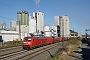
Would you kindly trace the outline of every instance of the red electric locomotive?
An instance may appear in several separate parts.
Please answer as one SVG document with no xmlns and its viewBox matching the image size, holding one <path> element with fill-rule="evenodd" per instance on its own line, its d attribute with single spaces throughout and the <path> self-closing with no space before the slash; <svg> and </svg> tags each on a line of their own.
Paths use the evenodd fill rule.
<svg viewBox="0 0 90 60">
<path fill-rule="evenodd" d="M 45 37 L 46 39 L 47 44 L 52 44 L 54 40 L 52 37 Z"/>
<path fill-rule="evenodd" d="M 35 48 L 39 46 L 51 44 L 57 42 L 61 42 L 69 39 L 70 38 L 62 37 L 64 38 L 60 37 L 46 37 L 43 35 L 37 35 L 35 36 L 25 37 L 23 43 L 23 49 L 30 49 Z"/>
<path fill-rule="evenodd" d="M 51 37 L 46 37 L 42 35 L 37 36 L 25 37 L 23 43 L 23 49 L 30 49 L 40 46 L 50 44 L 54 43 L 53 42 L 53 38 Z"/>
</svg>

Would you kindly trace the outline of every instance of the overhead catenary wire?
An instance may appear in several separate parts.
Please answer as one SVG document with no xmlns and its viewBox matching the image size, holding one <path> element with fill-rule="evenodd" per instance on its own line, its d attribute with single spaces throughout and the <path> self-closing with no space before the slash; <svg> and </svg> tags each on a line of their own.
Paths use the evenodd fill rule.
<svg viewBox="0 0 90 60">
<path fill-rule="evenodd" d="M 0 3 L 1 4 L 13 10 L 17 11 L 17 9 L 13 8 L 10 6 L 1 2 Z M 1 17 L 5 19 L 13 20 L 17 20 L 15 19 L 9 18 L 2 16 L 0 16 Z M 32 26 L 36 27 L 36 26 L 29 24 Z M 39 26 L 39 28 L 40 28 L 40 27 Z"/>
<path fill-rule="evenodd" d="M 5 16 L 0 16 L 0 17 L 11 20 L 15 20 L 15 19 L 4 17 Z M 29 24 L 30 25 L 34 27 L 37 27 L 35 25 Z M 39 26 L 39 28 L 40 28 L 40 27 Z"/>
<path fill-rule="evenodd" d="M 11 20 L 15 20 L 16 19 L 9 18 L 2 16 L 0 16 L 0 17 Z"/>
<path fill-rule="evenodd" d="M 8 18 L 6 17 L 0 16 L 0 17 L 11 20 L 16 20 L 14 19 Z M 36 27 L 35 25 L 29 24 L 30 25 Z"/>
<path fill-rule="evenodd" d="M 8 5 L 4 4 L 5 3 L 0 2 L 0 4 L 4 5 L 9 8 L 14 10 L 17 11 L 17 10 L 13 8 Z"/>
<path fill-rule="evenodd" d="M 13 8 L 8 5 L 5 4 L 1 2 L 0 3 L 1 4 L 15 11 L 17 11 L 17 10 Z M 1 18 L 11 20 L 15 20 L 15 19 L 4 17 L 6 16 L 2 16 L 0 15 Z"/>
<path fill-rule="evenodd" d="M 8 5 L 4 4 L 5 3 L 0 2 L 0 4 L 4 5 L 9 8 L 13 10 L 17 11 L 17 10 L 13 8 Z M 3 16 L 0 16 L 0 17 L 11 20 L 16 20 L 14 19 L 8 18 Z M 32 26 L 36 27 L 37 26 L 32 25 Z"/>
<path fill-rule="evenodd" d="M 15 11 L 17 11 L 17 9 L 13 8 L 8 5 L 5 4 L 1 2 L 0 3 L 1 4 Z M 11 20 L 16 20 L 14 19 L 8 18 L 3 16 L 0 16 L 0 17 Z"/>
</svg>

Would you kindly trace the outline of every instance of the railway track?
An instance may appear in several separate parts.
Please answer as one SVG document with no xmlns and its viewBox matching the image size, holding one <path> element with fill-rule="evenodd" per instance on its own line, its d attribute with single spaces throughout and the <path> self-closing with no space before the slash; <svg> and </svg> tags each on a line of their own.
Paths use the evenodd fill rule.
<svg viewBox="0 0 90 60">
<path fill-rule="evenodd" d="M 56 44 L 51 46 L 50 46 L 41 50 L 34 52 L 31 54 L 29 54 L 25 56 L 18 59 L 19 60 L 29 60 L 34 57 L 50 49 L 55 47 L 56 46 L 58 45 Z"/>
<path fill-rule="evenodd" d="M 54 47 L 58 45 L 58 43 L 56 43 L 54 44 L 48 45 L 43 47 L 37 48 L 29 51 L 25 50 L 22 50 L 17 52 L 4 55 L 0 56 L 0 60 L 26 60 L 31 58 L 41 53 Z M 30 58 L 27 58 L 28 57 Z"/>
<path fill-rule="evenodd" d="M 12 47 L 0 49 L 0 56 L 8 54 L 15 52 L 22 50 L 22 46 L 15 46 L 17 47 Z"/>
<path fill-rule="evenodd" d="M 7 60 L 14 57 L 14 55 L 17 55 L 22 54 L 28 50 L 22 50 L 11 54 L 9 54 L 5 55 L 0 57 L 1 60 Z"/>
<path fill-rule="evenodd" d="M 0 52 L 3 52 L 7 50 L 13 50 L 11 49 L 21 48 L 23 46 L 15 46 L 17 47 L 13 47 L 3 48 L 0 49 Z"/>
</svg>

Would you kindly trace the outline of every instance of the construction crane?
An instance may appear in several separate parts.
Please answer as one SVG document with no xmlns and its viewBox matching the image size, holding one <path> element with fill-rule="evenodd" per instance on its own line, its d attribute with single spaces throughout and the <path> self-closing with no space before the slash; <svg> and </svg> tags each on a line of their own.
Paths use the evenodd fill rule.
<svg viewBox="0 0 90 60">
<path fill-rule="evenodd" d="M 88 31 L 90 31 L 90 29 L 86 29 L 85 32 L 85 36 L 86 34 L 85 39 L 89 38 L 88 37 Z"/>
</svg>

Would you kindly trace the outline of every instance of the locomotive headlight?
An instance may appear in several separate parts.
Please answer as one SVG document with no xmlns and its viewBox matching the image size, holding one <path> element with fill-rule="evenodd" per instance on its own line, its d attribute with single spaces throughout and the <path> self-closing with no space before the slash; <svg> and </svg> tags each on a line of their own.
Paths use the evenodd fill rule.
<svg viewBox="0 0 90 60">
<path fill-rule="evenodd" d="M 28 44 L 31 44 L 29 41 Z"/>
<path fill-rule="evenodd" d="M 22 43 L 26 43 L 28 42 L 24 42 Z"/>
</svg>

